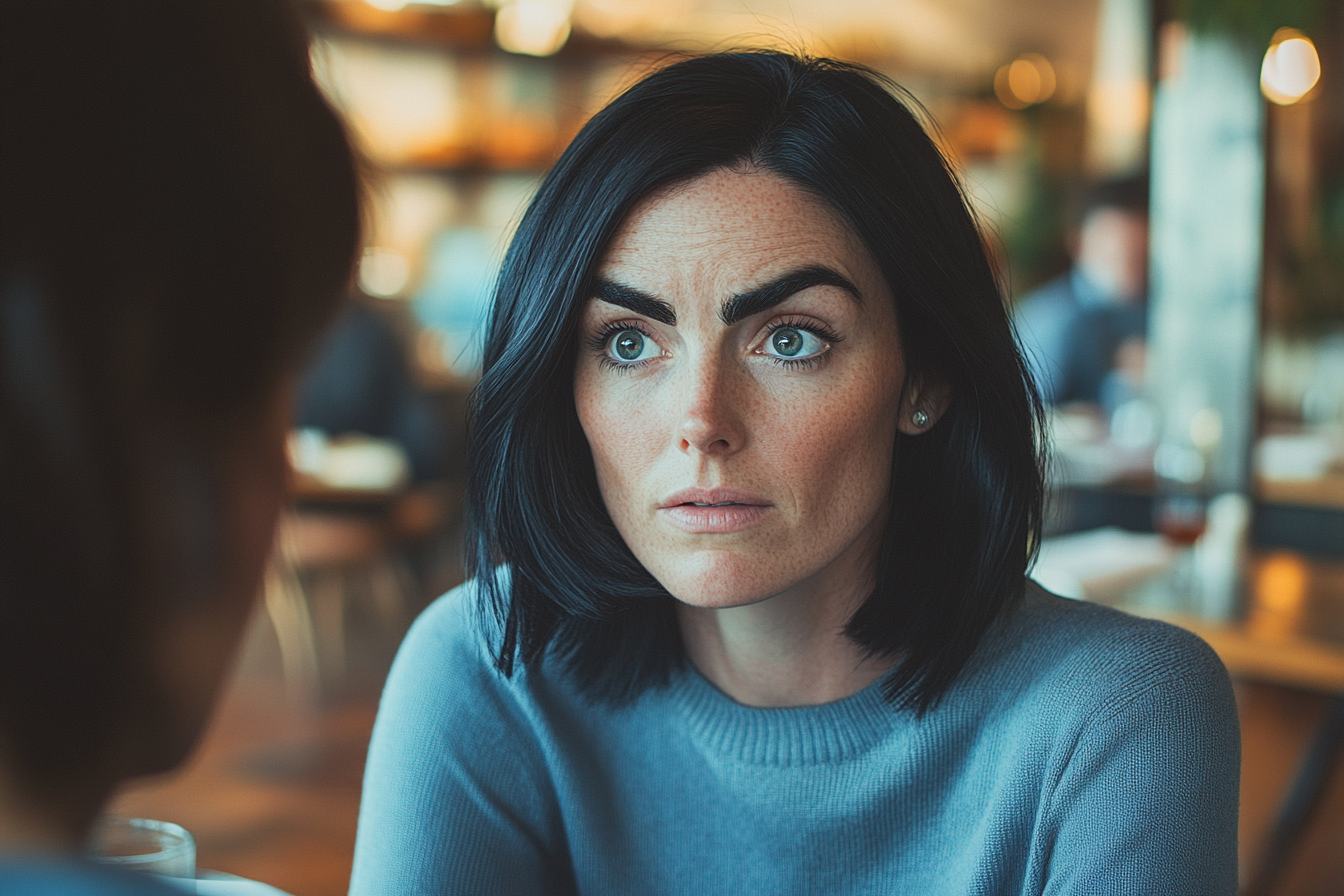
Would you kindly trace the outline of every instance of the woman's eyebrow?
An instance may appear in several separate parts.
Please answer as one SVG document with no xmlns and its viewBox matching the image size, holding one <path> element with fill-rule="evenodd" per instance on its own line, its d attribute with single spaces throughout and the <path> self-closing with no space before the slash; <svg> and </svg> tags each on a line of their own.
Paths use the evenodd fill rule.
<svg viewBox="0 0 1344 896">
<path fill-rule="evenodd" d="M 671 305 L 637 289 L 610 281 L 600 277 L 596 279 L 593 293 L 595 298 L 607 303 L 625 308 L 633 312 L 670 326 L 676 326 L 676 314 Z"/>
<path fill-rule="evenodd" d="M 733 296 L 726 300 L 720 310 L 719 316 L 724 323 L 731 326 L 741 320 L 774 307 L 797 293 L 814 286 L 827 285 L 837 287 L 846 292 L 860 305 L 864 305 L 861 293 L 851 281 L 833 269 L 822 265 L 815 265 L 801 268 L 784 274 L 762 286 Z"/>
<path fill-rule="evenodd" d="M 719 315 L 723 322 L 730 326 L 746 318 L 774 307 L 799 292 L 815 286 L 828 285 L 840 288 L 862 306 L 863 300 L 858 288 L 847 278 L 833 269 L 822 265 L 813 265 L 788 272 L 757 288 L 732 296 L 723 303 Z M 621 307 L 669 326 L 676 326 L 676 312 L 670 304 L 632 287 L 599 277 L 595 282 L 593 296 L 604 302 Z"/>
</svg>

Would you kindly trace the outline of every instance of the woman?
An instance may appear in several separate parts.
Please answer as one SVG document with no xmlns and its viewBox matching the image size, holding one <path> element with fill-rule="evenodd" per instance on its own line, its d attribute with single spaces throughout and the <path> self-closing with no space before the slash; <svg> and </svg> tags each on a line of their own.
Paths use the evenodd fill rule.
<svg viewBox="0 0 1344 896">
<path fill-rule="evenodd" d="M 80 861 L 89 829 L 111 793 L 127 779 L 168 770 L 183 760 L 199 736 L 252 609 L 286 485 L 285 442 L 296 379 L 322 328 L 337 314 L 360 240 L 359 194 L 353 156 L 341 125 L 311 79 L 306 35 L 294 10 L 284 0 L 126 0 L 7 4 L 0 37 L 0 378 L 0 892 L 8 895 L 178 893 L 142 874 L 121 874 Z"/>
<path fill-rule="evenodd" d="M 1042 483 L 1032 432 L 1039 413 L 975 224 L 947 166 L 908 109 L 878 77 L 856 67 L 774 53 L 735 53 L 689 60 L 652 74 L 591 120 L 543 182 L 505 259 L 474 404 L 471 556 L 476 581 L 437 602 L 410 633 L 388 683 L 368 758 L 353 893 L 1234 893 L 1238 757 L 1236 717 L 1225 672 L 1203 643 L 1171 627 L 1052 597 L 1024 579 L 1039 529 Z"/>
</svg>

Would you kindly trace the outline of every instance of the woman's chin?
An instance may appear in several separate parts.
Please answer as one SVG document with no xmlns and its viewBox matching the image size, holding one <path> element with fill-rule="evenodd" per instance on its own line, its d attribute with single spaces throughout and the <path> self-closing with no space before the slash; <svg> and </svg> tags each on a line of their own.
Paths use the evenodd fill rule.
<svg viewBox="0 0 1344 896">
<path fill-rule="evenodd" d="M 765 564 L 770 568 L 762 569 L 756 564 L 735 562 L 721 558 L 716 562 L 704 562 L 704 558 L 695 558 L 700 562 L 690 562 L 654 571 L 660 583 L 679 601 L 687 606 L 706 609 L 726 609 L 758 603 L 782 593 L 798 582 L 792 577 L 781 577 L 776 564 Z"/>
<path fill-rule="evenodd" d="M 740 592 L 708 593 L 701 591 L 679 593 L 672 592 L 674 597 L 681 603 L 692 608 L 718 610 L 747 606 L 767 600 L 774 596 L 770 594 L 763 595 L 751 593 L 744 594 Z"/>
</svg>

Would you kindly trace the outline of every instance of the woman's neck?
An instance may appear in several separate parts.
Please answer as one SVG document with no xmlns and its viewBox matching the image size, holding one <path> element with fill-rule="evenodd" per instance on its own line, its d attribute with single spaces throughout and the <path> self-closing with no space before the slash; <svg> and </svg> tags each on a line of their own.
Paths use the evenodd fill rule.
<svg viewBox="0 0 1344 896">
<path fill-rule="evenodd" d="M 855 610 L 871 593 L 871 581 L 871 550 L 855 550 L 852 564 L 842 560 L 782 594 L 751 604 L 728 608 L 709 608 L 678 604 L 678 620 L 689 659 L 708 680 L 735 701 L 749 706 L 774 707 L 817 705 L 840 700 L 866 688 L 890 669 L 894 661 L 891 657 L 871 656 L 844 633 Z"/>
</svg>

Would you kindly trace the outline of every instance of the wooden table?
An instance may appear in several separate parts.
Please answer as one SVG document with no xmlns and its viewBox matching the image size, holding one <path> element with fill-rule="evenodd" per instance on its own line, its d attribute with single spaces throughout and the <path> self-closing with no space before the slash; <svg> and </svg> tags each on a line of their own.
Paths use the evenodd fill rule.
<svg viewBox="0 0 1344 896">
<path fill-rule="evenodd" d="M 393 502 L 408 490 L 404 483 L 378 488 L 353 488 L 333 485 L 318 477 L 292 469 L 289 484 L 289 497 L 295 502 L 341 505 L 368 505 L 387 504 Z"/>
<path fill-rule="evenodd" d="M 1291 480 L 1256 478 L 1254 490 L 1257 499 L 1271 503 L 1337 509 L 1344 509 L 1344 473 L 1331 472 L 1317 478 L 1305 480 Z"/>
<path fill-rule="evenodd" d="M 1245 612 L 1234 621 L 1214 622 L 1156 607 L 1120 605 L 1123 609 L 1172 622 L 1200 636 L 1215 650 L 1233 678 L 1328 694 L 1333 699 L 1305 753 L 1284 798 L 1258 864 L 1241 896 L 1265 896 L 1274 890 L 1331 775 L 1344 756 L 1344 563 L 1312 560 L 1286 551 L 1254 556 L 1248 568 Z"/>
<path fill-rule="evenodd" d="M 1143 615 L 1160 618 L 1193 632 L 1209 644 L 1219 656 L 1233 678 L 1253 681 L 1329 694 L 1344 694 L 1344 645 L 1301 636 L 1270 638 L 1249 631 L 1244 623 L 1231 624 L 1210 622 L 1186 615 L 1146 611 Z"/>
</svg>

